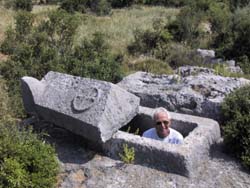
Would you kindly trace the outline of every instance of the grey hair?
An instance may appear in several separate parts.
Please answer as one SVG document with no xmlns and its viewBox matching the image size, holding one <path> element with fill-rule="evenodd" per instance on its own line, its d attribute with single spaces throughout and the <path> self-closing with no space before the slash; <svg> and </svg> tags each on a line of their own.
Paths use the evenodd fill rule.
<svg viewBox="0 0 250 188">
<path fill-rule="evenodd" d="M 170 114 L 166 109 L 162 107 L 159 107 L 155 109 L 153 115 L 153 119 L 155 122 L 155 118 L 157 114 L 162 112 L 166 113 L 169 119 L 171 119 L 171 115 Z"/>
</svg>

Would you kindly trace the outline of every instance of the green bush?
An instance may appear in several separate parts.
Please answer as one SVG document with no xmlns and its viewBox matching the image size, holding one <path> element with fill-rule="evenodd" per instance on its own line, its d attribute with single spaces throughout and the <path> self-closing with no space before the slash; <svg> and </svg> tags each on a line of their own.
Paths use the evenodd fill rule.
<svg viewBox="0 0 250 188">
<path fill-rule="evenodd" d="M 182 8 L 179 14 L 175 20 L 167 25 L 167 27 L 173 36 L 176 41 L 184 43 L 196 48 L 209 48 L 213 41 L 218 42 L 219 37 L 215 38 L 221 33 L 225 33 L 226 34 L 230 25 L 231 17 L 231 13 L 229 7 L 229 5 L 225 2 L 217 0 L 216 1 L 208 0 L 210 1 L 204 0 L 200 0 L 196 1 L 189 1 L 188 5 Z"/>
<path fill-rule="evenodd" d="M 250 0 L 229 0 L 230 6 L 232 10 L 234 10 L 238 8 L 242 8 L 248 5 L 249 5 L 250 1 Z"/>
<path fill-rule="evenodd" d="M 90 4 L 91 11 L 95 13 L 99 16 L 108 15 L 111 13 L 111 4 L 106 0 L 92 0 Z"/>
<path fill-rule="evenodd" d="M 8 87 L 8 91 L 12 99 L 12 109 L 16 112 L 15 114 L 19 117 L 23 116 L 22 104 L 20 98 L 20 83 L 19 81 L 22 76 L 28 75 L 40 79 L 49 71 L 57 71 L 84 77 L 89 77 L 114 82 L 116 82 L 122 78 L 121 65 L 122 55 L 112 55 L 104 39 L 104 36 L 98 33 L 94 35 L 93 39 L 85 39 L 78 47 L 73 44 L 76 31 L 78 25 L 78 21 L 77 17 L 64 11 L 60 10 L 60 11 L 51 12 L 47 19 L 39 23 L 34 24 L 35 20 L 31 13 L 21 12 L 16 16 L 16 28 L 8 30 L 6 38 L 1 45 L 1 51 L 10 55 L 10 59 L 0 65 L 0 73 L 7 81 Z"/>
<path fill-rule="evenodd" d="M 250 86 L 246 86 L 236 90 L 227 96 L 224 101 L 222 105 L 223 129 L 224 137 L 224 141 L 227 148 L 232 154 L 239 158 L 246 167 L 250 170 Z"/>
<path fill-rule="evenodd" d="M 136 0 L 109 0 L 111 4 L 112 7 L 114 8 L 118 8 L 127 7 L 131 6 L 131 5 L 136 3 L 138 1 Z"/>
<path fill-rule="evenodd" d="M 162 53 L 166 52 L 166 49 L 168 45 L 172 38 L 172 36 L 168 31 L 166 28 L 165 30 L 161 20 L 156 20 L 153 24 L 153 29 L 144 31 L 138 29 L 134 31 L 134 41 L 129 45 L 128 46 L 128 51 L 130 54 L 137 55 L 143 54 L 148 55 L 155 55 L 160 59 L 164 59 L 164 58 L 159 56 L 165 56 Z"/>
<path fill-rule="evenodd" d="M 0 187 L 16 188 L 25 187 L 38 187 L 45 188 L 54 187 L 59 168 L 59 164 L 55 155 L 55 150 L 51 146 L 47 144 L 43 141 L 39 139 L 39 136 L 32 133 L 31 129 L 25 130 L 19 130 L 20 128 L 7 121 L 0 120 Z"/>
<path fill-rule="evenodd" d="M 249 58 L 245 55 L 238 58 L 238 60 L 237 64 L 238 64 L 244 73 L 245 74 L 250 75 L 250 62 Z"/>
<path fill-rule="evenodd" d="M 17 9 L 26 10 L 27 11 L 31 11 L 33 6 L 32 4 L 32 0 L 14 0 L 15 6 L 14 8 Z"/>
<path fill-rule="evenodd" d="M 20 10 L 31 11 L 33 7 L 32 0 L 3 0 L 3 3 L 6 8 L 13 8 L 17 10 Z"/>
<path fill-rule="evenodd" d="M 7 91 L 8 89 L 7 88 L 6 81 L 2 79 L 0 79 L 0 120 L 5 116 L 10 115 L 9 101 L 9 97 Z"/>
<path fill-rule="evenodd" d="M 168 53 L 165 59 L 166 62 L 174 69 L 175 69 L 181 66 L 187 66 L 185 65 L 196 66 L 204 66 L 205 64 L 203 63 L 204 59 L 196 53 L 197 52 L 193 50 L 186 46 L 176 43 L 170 43 L 167 50 Z"/>
<path fill-rule="evenodd" d="M 86 10 L 87 5 L 88 1 L 89 0 L 63 0 L 60 6 L 60 8 L 65 10 L 70 13 L 72 13 L 76 11 L 84 13 Z"/>
<path fill-rule="evenodd" d="M 187 2 L 187 0 L 143 0 L 143 4 L 150 5 L 159 5 L 166 6 L 170 7 L 168 6 L 177 7 L 184 6 Z"/>
<path fill-rule="evenodd" d="M 130 70 L 135 71 L 140 71 L 149 72 L 157 74 L 172 74 L 173 72 L 172 68 L 166 63 L 162 61 L 156 59 L 150 58 L 146 58 L 148 59 L 140 59 L 136 61 L 132 64 L 129 65 Z"/>
<path fill-rule="evenodd" d="M 72 13 L 76 11 L 84 13 L 85 12 L 89 10 L 95 13 L 100 16 L 103 15 L 107 15 L 111 13 L 111 5 L 109 1 L 105 0 L 63 0 L 60 6 L 60 8 L 65 10 L 70 13 Z"/>
<path fill-rule="evenodd" d="M 101 33 L 98 32 L 93 34 L 93 39 L 84 39 L 79 46 L 76 46 L 74 50 L 73 58 L 69 59 L 68 63 L 67 72 L 74 75 L 89 77 L 97 79 L 104 80 L 112 82 L 116 82 L 120 81 L 123 75 L 121 68 L 122 59 L 122 55 L 114 55 L 109 53 L 110 48 L 107 44 L 104 38 L 105 36 Z"/>
</svg>

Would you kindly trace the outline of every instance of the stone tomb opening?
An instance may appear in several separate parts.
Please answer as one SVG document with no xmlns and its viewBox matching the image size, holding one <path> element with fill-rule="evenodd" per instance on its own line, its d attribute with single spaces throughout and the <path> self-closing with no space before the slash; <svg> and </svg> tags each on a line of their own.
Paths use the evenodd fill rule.
<svg viewBox="0 0 250 188">
<path fill-rule="evenodd" d="M 163 142 L 147 138 L 141 137 L 142 133 L 153 126 L 152 116 L 154 109 L 143 107 L 139 107 L 139 113 L 130 123 L 114 134 L 110 140 L 103 144 L 103 149 L 106 155 L 121 160 L 119 155 L 123 150 L 124 143 L 126 144 L 131 148 L 133 147 L 135 151 L 135 158 L 134 163 L 144 165 L 164 171 L 179 174 L 187 177 L 191 177 L 195 175 L 198 169 L 203 167 L 204 162 L 209 159 L 210 147 L 218 141 L 221 138 L 219 125 L 215 120 L 200 117 L 170 112 L 173 123 L 171 127 L 183 134 L 184 138 L 184 144 L 179 145 L 163 143 Z M 139 128 L 139 135 L 136 135 L 126 132 L 129 126 L 132 133 Z"/>
</svg>

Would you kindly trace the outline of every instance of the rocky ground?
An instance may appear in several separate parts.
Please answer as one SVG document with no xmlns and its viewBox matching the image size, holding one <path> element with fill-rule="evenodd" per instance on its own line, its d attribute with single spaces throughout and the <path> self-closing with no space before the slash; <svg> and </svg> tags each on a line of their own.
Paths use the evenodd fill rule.
<svg viewBox="0 0 250 188">
<path fill-rule="evenodd" d="M 210 188 L 250 188 L 250 172 L 245 171 L 235 159 L 230 157 L 223 152 L 222 146 L 218 145 L 211 150 L 210 159 L 204 166 L 203 170 L 200 170 L 196 177 L 191 179 L 185 177 L 156 170 L 145 166 L 129 164 L 125 164 L 120 161 L 111 159 L 89 149 L 84 141 L 80 138 L 62 129 L 56 127 L 44 126 L 44 128 L 50 133 L 49 141 L 55 145 L 60 163 L 61 167 L 61 172 L 58 178 L 58 188 L 141 188 Z"/>
</svg>

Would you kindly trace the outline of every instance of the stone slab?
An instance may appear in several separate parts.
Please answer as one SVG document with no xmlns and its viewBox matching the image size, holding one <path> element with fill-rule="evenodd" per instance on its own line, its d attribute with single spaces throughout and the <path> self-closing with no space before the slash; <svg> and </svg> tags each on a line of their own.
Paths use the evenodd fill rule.
<svg viewBox="0 0 250 188">
<path fill-rule="evenodd" d="M 83 136 L 85 138 L 95 142 L 104 142 L 110 139 L 113 134 L 121 127 L 125 125 L 137 114 L 139 106 L 139 98 L 114 84 L 108 82 L 85 78 L 78 77 L 50 71 L 41 81 L 31 77 L 24 77 L 21 79 L 23 100 L 27 113 L 31 114 L 69 130 L 76 134 Z"/>
<path fill-rule="evenodd" d="M 223 101 L 224 97 L 234 90 L 250 83 L 250 80 L 242 78 L 234 78 L 215 75 L 210 69 L 194 67 L 178 68 L 178 74 L 168 75 L 160 75 L 143 72 L 137 72 L 126 77 L 120 82 L 117 85 L 140 97 L 140 105 L 143 106 L 153 108 L 161 106 L 171 111 L 186 114 L 210 118 L 220 121 L 220 108 Z"/>
</svg>

